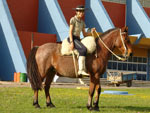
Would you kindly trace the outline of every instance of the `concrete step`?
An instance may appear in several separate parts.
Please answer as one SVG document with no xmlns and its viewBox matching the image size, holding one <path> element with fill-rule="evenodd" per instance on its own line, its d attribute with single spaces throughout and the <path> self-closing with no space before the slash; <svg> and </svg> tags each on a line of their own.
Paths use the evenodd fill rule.
<svg viewBox="0 0 150 113">
<path fill-rule="evenodd" d="M 71 78 L 63 77 L 59 77 L 56 82 L 57 83 L 77 83 L 89 86 L 90 80 L 90 78 Z M 102 85 L 107 85 L 109 83 L 106 78 L 100 78 L 101 84 Z"/>
<path fill-rule="evenodd" d="M 89 86 L 90 82 L 90 78 L 71 78 L 63 77 L 59 77 L 59 79 L 55 82 L 58 83 L 72 83 L 81 84 L 87 86 Z M 150 87 L 150 81 L 146 81 L 136 80 L 132 80 L 132 86 L 130 87 Z M 113 86 L 114 88 L 114 84 L 112 84 L 108 81 L 107 80 L 106 78 L 100 78 L 100 81 L 101 85 L 105 86 L 109 86 L 112 87 Z M 122 83 L 122 84 L 119 85 L 121 86 L 126 86 L 126 83 Z"/>
</svg>

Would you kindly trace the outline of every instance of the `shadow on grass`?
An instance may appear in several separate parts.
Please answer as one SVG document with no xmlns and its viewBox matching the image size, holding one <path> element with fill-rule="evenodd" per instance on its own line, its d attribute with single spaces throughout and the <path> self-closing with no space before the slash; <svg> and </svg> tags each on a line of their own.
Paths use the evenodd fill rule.
<svg viewBox="0 0 150 113">
<path fill-rule="evenodd" d="M 100 106 L 100 108 L 125 108 L 122 106 Z"/>
<path fill-rule="evenodd" d="M 70 107 L 73 108 L 84 109 L 88 108 L 85 106 L 73 106 L 75 107 Z"/>
<path fill-rule="evenodd" d="M 126 109 L 132 111 L 145 112 L 149 112 L 150 111 L 150 107 L 143 107 L 129 106 L 100 106 L 100 108 L 111 108 L 109 109 L 113 108 L 111 109 L 115 108 L 113 109 L 118 108 Z"/>
<path fill-rule="evenodd" d="M 146 111 L 149 112 L 150 111 L 150 107 L 137 107 L 131 106 L 127 106 L 123 108 L 125 108 L 125 109 L 133 111 L 146 112 Z"/>
<path fill-rule="evenodd" d="M 107 109 L 124 109 L 128 110 L 132 112 L 132 111 L 143 112 L 149 112 L 150 111 L 150 107 L 142 107 L 128 106 L 99 106 L 100 108 L 100 112 L 101 110 L 101 112 L 106 110 L 104 110 L 106 108 Z M 76 106 L 72 107 L 69 108 L 73 109 L 87 109 L 87 107 L 85 106 Z M 61 106 L 57 107 L 56 105 L 56 108 L 51 108 L 43 107 L 40 109 L 56 109 L 59 108 L 57 109 L 62 108 L 66 108 L 64 107 L 59 107 Z M 101 108 L 105 108 L 104 109 L 102 109 Z"/>
<path fill-rule="evenodd" d="M 88 107 L 84 106 L 78 106 L 70 107 L 72 106 L 67 107 L 61 106 L 63 107 L 59 106 L 53 107 L 52 108 L 44 106 L 45 107 L 41 107 L 41 109 L 57 109 L 64 108 L 68 108 L 77 109 L 75 108 L 80 109 L 86 109 Z"/>
</svg>

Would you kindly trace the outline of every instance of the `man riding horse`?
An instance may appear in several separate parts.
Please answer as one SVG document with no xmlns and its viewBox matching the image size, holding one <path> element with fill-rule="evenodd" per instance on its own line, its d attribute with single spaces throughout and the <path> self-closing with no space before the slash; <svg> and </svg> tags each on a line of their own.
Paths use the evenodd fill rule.
<svg viewBox="0 0 150 113">
<path fill-rule="evenodd" d="M 85 23 L 82 19 L 82 18 L 84 15 L 84 11 L 86 10 L 84 6 L 80 5 L 75 8 L 76 12 L 76 15 L 70 19 L 69 37 L 68 40 L 70 44 L 70 49 L 73 51 L 74 48 L 77 49 L 78 53 L 79 51 L 79 57 L 78 62 L 79 68 L 78 75 L 87 76 L 89 76 L 89 74 L 85 72 L 86 69 L 85 64 L 85 60 L 87 52 L 87 48 L 80 42 L 80 33 L 82 32 L 84 36 L 85 37 L 91 35 L 91 33 L 87 32 L 85 32 Z M 93 28 L 92 27 L 91 32 L 95 31 L 95 28 Z"/>
</svg>

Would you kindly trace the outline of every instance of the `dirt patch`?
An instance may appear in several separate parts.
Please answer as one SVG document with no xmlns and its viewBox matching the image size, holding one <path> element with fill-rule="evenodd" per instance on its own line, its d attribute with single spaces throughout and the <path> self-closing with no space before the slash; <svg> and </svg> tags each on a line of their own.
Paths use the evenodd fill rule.
<svg viewBox="0 0 150 113">
<path fill-rule="evenodd" d="M 131 87 L 126 87 L 126 86 L 125 84 L 121 84 L 119 87 L 115 87 L 112 85 L 102 85 L 100 86 L 104 89 L 107 88 L 105 89 L 111 88 L 109 89 L 114 88 L 120 89 L 125 88 L 150 88 L 150 86 L 149 82 L 139 82 L 135 81 L 137 82 L 133 82 L 133 86 Z M 83 89 L 87 89 L 90 87 L 87 85 L 76 83 L 52 83 L 51 87 L 54 88 L 72 88 Z M 20 83 L 12 82 L 0 81 L 0 87 L 31 87 L 30 83 L 28 82 L 18 82 Z"/>
<path fill-rule="evenodd" d="M 24 82 L 19 83 L 13 82 L 0 81 L 0 87 L 30 87 L 30 83 Z"/>
<path fill-rule="evenodd" d="M 0 81 L 0 87 L 31 87 L 30 83 L 28 82 L 18 82 L 20 83 L 12 82 Z M 88 86 L 75 83 L 52 83 L 51 87 L 64 88 L 70 88 L 83 87 L 88 87 Z M 44 83 L 43 84 L 44 86 Z"/>
</svg>

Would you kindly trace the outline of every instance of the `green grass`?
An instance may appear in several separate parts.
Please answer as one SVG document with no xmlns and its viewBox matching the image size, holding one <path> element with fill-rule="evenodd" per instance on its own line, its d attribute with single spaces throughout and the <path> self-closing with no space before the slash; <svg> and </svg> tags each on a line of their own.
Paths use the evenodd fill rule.
<svg viewBox="0 0 150 113">
<path fill-rule="evenodd" d="M 52 100 L 56 107 L 57 108 L 47 108 L 45 102 L 45 97 L 44 92 L 43 90 L 39 92 L 39 104 L 41 105 L 41 109 L 36 109 L 32 106 L 33 96 L 33 92 L 31 88 L 25 87 L 21 88 L 17 87 L 15 88 L 10 87 L 12 88 L 0 88 L 0 113 L 93 113 L 94 111 L 91 112 L 87 110 L 86 105 L 88 97 L 88 90 L 77 89 L 67 88 L 51 88 L 51 94 Z M 100 100 L 100 112 L 103 113 L 150 113 L 150 88 L 143 88 L 139 89 L 102 89 L 102 93 L 105 90 L 111 90 L 128 91 L 130 95 L 131 94 L 135 94 L 130 96 L 124 95 L 118 95 L 102 94 Z"/>
</svg>

